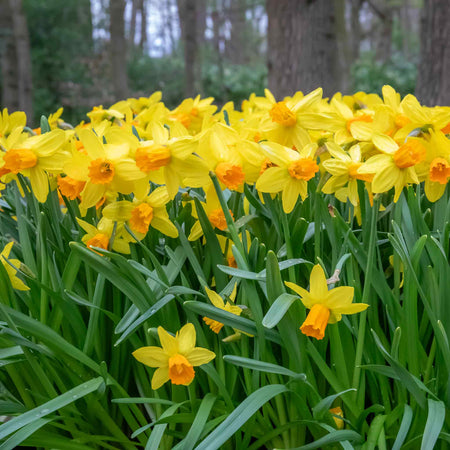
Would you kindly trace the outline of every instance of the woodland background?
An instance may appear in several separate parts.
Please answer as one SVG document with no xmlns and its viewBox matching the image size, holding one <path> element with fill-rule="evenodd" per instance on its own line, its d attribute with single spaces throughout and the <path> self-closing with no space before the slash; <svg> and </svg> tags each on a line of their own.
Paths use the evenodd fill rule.
<svg viewBox="0 0 450 450">
<path fill-rule="evenodd" d="M 172 108 L 184 98 L 198 94 L 215 97 L 218 106 L 230 100 L 238 104 L 252 92 L 262 95 L 267 85 L 278 98 L 300 90 L 307 92 L 321 85 L 328 97 L 337 91 L 350 94 L 359 90 L 380 93 L 383 84 L 390 84 L 402 94 L 415 93 L 424 104 L 450 104 L 450 0 L 59 0 L 0 0 L 0 32 L 1 90 L 0 105 L 11 110 L 24 110 L 36 125 L 41 114 L 49 115 L 63 105 L 65 121 L 78 122 L 95 105 L 109 106 L 117 100 L 133 96 L 147 96 L 155 90 L 163 90 L 163 101 Z"/>
</svg>

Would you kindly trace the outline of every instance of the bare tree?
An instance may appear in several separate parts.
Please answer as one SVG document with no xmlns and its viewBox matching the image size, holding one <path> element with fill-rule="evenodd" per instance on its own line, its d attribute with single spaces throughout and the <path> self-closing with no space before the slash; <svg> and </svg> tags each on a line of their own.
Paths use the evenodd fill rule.
<svg viewBox="0 0 450 450">
<path fill-rule="evenodd" d="M 117 100 L 122 99 L 127 97 L 128 93 L 127 65 L 126 56 L 126 45 L 124 29 L 124 18 L 125 0 L 110 0 L 110 34 L 111 56 L 112 75 L 113 83 L 114 95 Z"/>
<path fill-rule="evenodd" d="M 33 114 L 32 105 L 32 88 L 31 59 L 29 38 L 26 18 L 23 12 L 21 0 L 0 0 L 0 25 L 5 34 L 5 48 L 1 59 L 3 84 L 2 95 L 2 104 L 12 110 L 23 110 L 31 120 Z"/>
<path fill-rule="evenodd" d="M 298 90 L 308 92 L 320 86 L 324 88 L 325 95 L 331 95 L 338 89 L 336 76 L 337 66 L 337 49 L 334 22 L 334 4 L 328 0 L 267 0 L 268 28 L 268 71 L 269 87 L 276 96 L 281 97 L 292 94 Z"/>
<path fill-rule="evenodd" d="M 447 0 L 425 0 L 421 28 L 421 58 L 418 70 L 418 77 L 416 89 L 416 95 L 423 103 L 431 106 L 438 105 L 450 105 L 450 20 L 450 2 Z"/>
</svg>

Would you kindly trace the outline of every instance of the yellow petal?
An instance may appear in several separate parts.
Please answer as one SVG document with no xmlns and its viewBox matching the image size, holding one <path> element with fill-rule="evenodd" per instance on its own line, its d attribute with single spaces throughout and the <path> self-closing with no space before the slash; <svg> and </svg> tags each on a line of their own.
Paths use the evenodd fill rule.
<svg viewBox="0 0 450 450">
<path fill-rule="evenodd" d="M 374 145 L 381 151 L 385 153 L 392 154 L 396 152 L 397 151 L 399 147 L 397 143 L 390 137 L 386 135 L 380 134 L 375 134 L 372 139 Z"/>
<path fill-rule="evenodd" d="M 354 288 L 347 286 L 341 286 L 328 291 L 327 299 L 325 304 L 331 311 L 339 307 L 345 306 L 351 304 L 353 300 L 354 292 Z"/>
<path fill-rule="evenodd" d="M 369 307 L 369 305 L 364 303 L 353 303 L 351 304 L 346 306 L 338 307 L 333 310 L 333 313 L 338 314 L 354 314 L 363 311 Z"/>
<path fill-rule="evenodd" d="M 86 151 L 90 158 L 95 159 L 99 158 L 104 159 L 106 158 L 106 153 L 100 140 L 91 129 L 82 129 L 78 131 L 78 135 Z"/>
<path fill-rule="evenodd" d="M 276 167 L 270 167 L 260 176 L 256 183 L 256 189 L 261 192 L 273 193 L 277 193 L 281 191 L 289 177 L 288 171 L 284 168 Z"/>
<path fill-rule="evenodd" d="M 132 202 L 126 201 L 118 201 L 120 202 L 115 202 L 108 205 L 104 208 L 102 212 L 103 216 L 111 220 L 116 221 L 128 221 L 131 217 L 131 213 L 135 206 Z"/>
<path fill-rule="evenodd" d="M 133 352 L 132 355 L 140 362 L 150 367 L 168 367 L 168 355 L 164 352 L 162 348 L 154 346 L 148 346 L 146 347 L 142 347 Z"/>
<path fill-rule="evenodd" d="M 189 362 L 194 366 L 199 366 L 203 364 L 205 364 L 209 362 L 216 357 L 215 353 L 211 351 L 204 348 L 198 347 L 192 349 L 189 353 L 185 355 Z"/>
<path fill-rule="evenodd" d="M 152 389 L 155 390 L 159 388 L 168 381 L 169 381 L 169 371 L 168 367 L 160 367 L 154 372 L 151 383 Z"/>
<path fill-rule="evenodd" d="M 306 186 L 307 182 L 303 180 L 297 180 L 290 177 L 285 184 L 282 193 L 282 199 L 283 209 L 286 214 L 290 213 L 294 208 L 296 204 L 300 194 L 302 191 L 302 184 Z"/>
<path fill-rule="evenodd" d="M 212 290 L 205 286 L 205 290 L 207 294 L 209 299 L 214 306 L 221 309 L 224 309 L 224 302 L 221 296 L 216 292 Z"/>
<path fill-rule="evenodd" d="M 168 333 L 165 329 L 160 326 L 158 328 L 158 333 L 161 344 L 162 347 L 164 351 L 169 357 L 178 352 L 178 342 L 176 338 Z"/>
<path fill-rule="evenodd" d="M 310 276 L 310 295 L 320 303 L 323 303 L 326 299 L 328 295 L 328 288 L 326 279 L 325 274 L 321 266 L 318 264 L 313 267 Z"/>
<path fill-rule="evenodd" d="M 195 347 L 196 337 L 195 327 L 192 323 L 188 323 L 183 326 L 177 335 L 178 346 L 179 348 L 179 352 L 187 357 L 187 354 Z"/>
<path fill-rule="evenodd" d="M 37 167 L 33 167 L 30 171 L 30 181 L 33 192 L 38 201 L 42 203 L 46 201 L 49 190 L 48 177 L 45 171 Z"/>
<path fill-rule="evenodd" d="M 174 224 L 167 218 L 155 215 L 152 220 L 150 225 L 155 229 L 159 231 L 167 236 L 174 238 L 178 238 L 178 231 Z"/>
</svg>

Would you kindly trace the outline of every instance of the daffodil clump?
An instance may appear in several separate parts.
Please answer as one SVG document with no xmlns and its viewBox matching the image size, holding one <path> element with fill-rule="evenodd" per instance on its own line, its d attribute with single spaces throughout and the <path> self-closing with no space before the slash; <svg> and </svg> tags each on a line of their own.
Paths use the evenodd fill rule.
<svg viewBox="0 0 450 450">
<path fill-rule="evenodd" d="M 88 120 L 73 126 L 62 121 L 63 109 L 41 119 L 40 128 L 32 128 L 23 112 L 0 112 L 0 364 L 4 370 L 0 376 L 0 442 L 6 449 L 21 445 L 41 448 L 202 448 L 325 448 L 336 444 L 346 448 L 444 448 L 449 439 L 450 313 L 448 294 L 450 243 L 450 106 L 425 107 L 412 94 L 402 98 L 391 86 L 383 86 L 382 96 L 361 92 L 324 98 L 321 89 L 277 100 L 267 89 L 264 96 L 252 94 L 238 109 L 231 101 L 218 109 L 211 98 L 184 99 L 175 109 L 166 108 L 159 91 L 147 98 L 129 98 L 106 108 L 98 106 L 87 113 Z"/>
</svg>

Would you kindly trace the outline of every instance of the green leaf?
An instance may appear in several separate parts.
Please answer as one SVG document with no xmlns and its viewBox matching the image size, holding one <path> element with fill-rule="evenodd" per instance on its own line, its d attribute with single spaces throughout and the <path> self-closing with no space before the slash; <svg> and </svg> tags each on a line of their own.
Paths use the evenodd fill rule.
<svg viewBox="0 0 450 450">
<path fill-rule="evenodd" d="M 215 402 L 217 398 L 214 394 L 208 393 L 202 400 L 200 406 L 190 429 L 185 438 L 177 445 L 172 449 L 183 450 L 189 450 L 193 449 L 195 445 L 200 438 L 210 413 Z"/>
<path fill-rule="evenodd" d="M 103 381 L 103 377 L 97 377 L 72 389 L 57 397 L 41 405 L 18 416 L 3 424 L 0 428 L 0 439 L 2 439 L 21 428 L 47 415 L 64 407 L 80 398 L 81 398 L 97 390 Z"/>
<path fill-rule="evenodd" d="M 222 358 L 227 362 L 242 367 L 263 372 L 284 375 L 294 378 L 299 379 L 306 381 L 306 375 L 302 373 L 297 373 L 290 370 L 282 366 L 266 362 L 258 361 L 254 359 L 231 355 L 226 355 Z"/>
<path fill-rule="evenodd" d="M 348 440 L 353 441 L 357 441 L 361 440 L 361 435 L 354 431 L 350 430 L 335 430 L 322 437 L 312 443 L 299 447 L 290 449 L 293 450 L 310 450 L 318 448 L 323 448 L 327 445 Z"/>
<path fill-rule="evenodd" d="M 46 116 L 42 115 L 40 119 L 40 123 L 41 133 L 42 134 L 52 131 L 51 130 L 48 120 Z"/>
<path fill-rule="evenodd" d="M 356 391 L 356 389 L 352 388 L 345 390 L 338 393 L 326 397 L 320 401 L 312 408 L 313 416 L 315 418 L 320 420 L 322 418 L 324 414 L 328 412 L 336 398 L 337 398 L 346 393 L 352 391 Z"/>
<path fill-rule="evenodd" d="M 283 293 L 275 300 L 266 314 L 263 319 L 262 323 L 265 327 L 270 329 L 276 326 L 286 313 L 293 302 L 300 298 L 296 295 L 292 295 L 287 293 Z"/>
<path fill-rule="evenodd" d="M 201 315 L 205 316 L 252 335 L 256 335 L 258 332 L 255 322 L 207 304 L 195 301 L 186 301 L 183 305 L 188 309 Z M 279 344 L 281 343 L 281 338 L 279 334 L 272 330 L 264 329 L 264 336 L 268 339 Z"/>
<path fill-rule="evenodd" d="M 52 421 L 52 419 L 39 419 L 25 426 L 21 429 L 15 433 L 10 438 L 0 445 L 0 450 L 12 450 L 16 448 L 26 439 L 38 430 L 48 423 Z"/>
<path fill-rule="evenodd" d="M 262 406 L 274 397 L 284 392 L 289 392 L 285 385 L 269 385 L 261 388 L 254 392 L 247 398 L 210 434 L 197 446 L 196 450 L 215 450 L 219 448 L 241 428 Z"/>
<path fill-rule="evenodd" d="M 428 398 L 428 415 L 422 440 L 421 450 L 433 449 L 438 438 L 444 423 L 446 412 L 445 404 L 441 401 L 436 401 Z"/>
<path fill-rule="evenodd" d="M 397 436 L 393 445 L 392 450 L 400 450 L 407 436 L 413 417 L 413 412 L 411 407 L 407 403 L 404 406 L 404 411 L 403 416 Z"/>
</svg>

